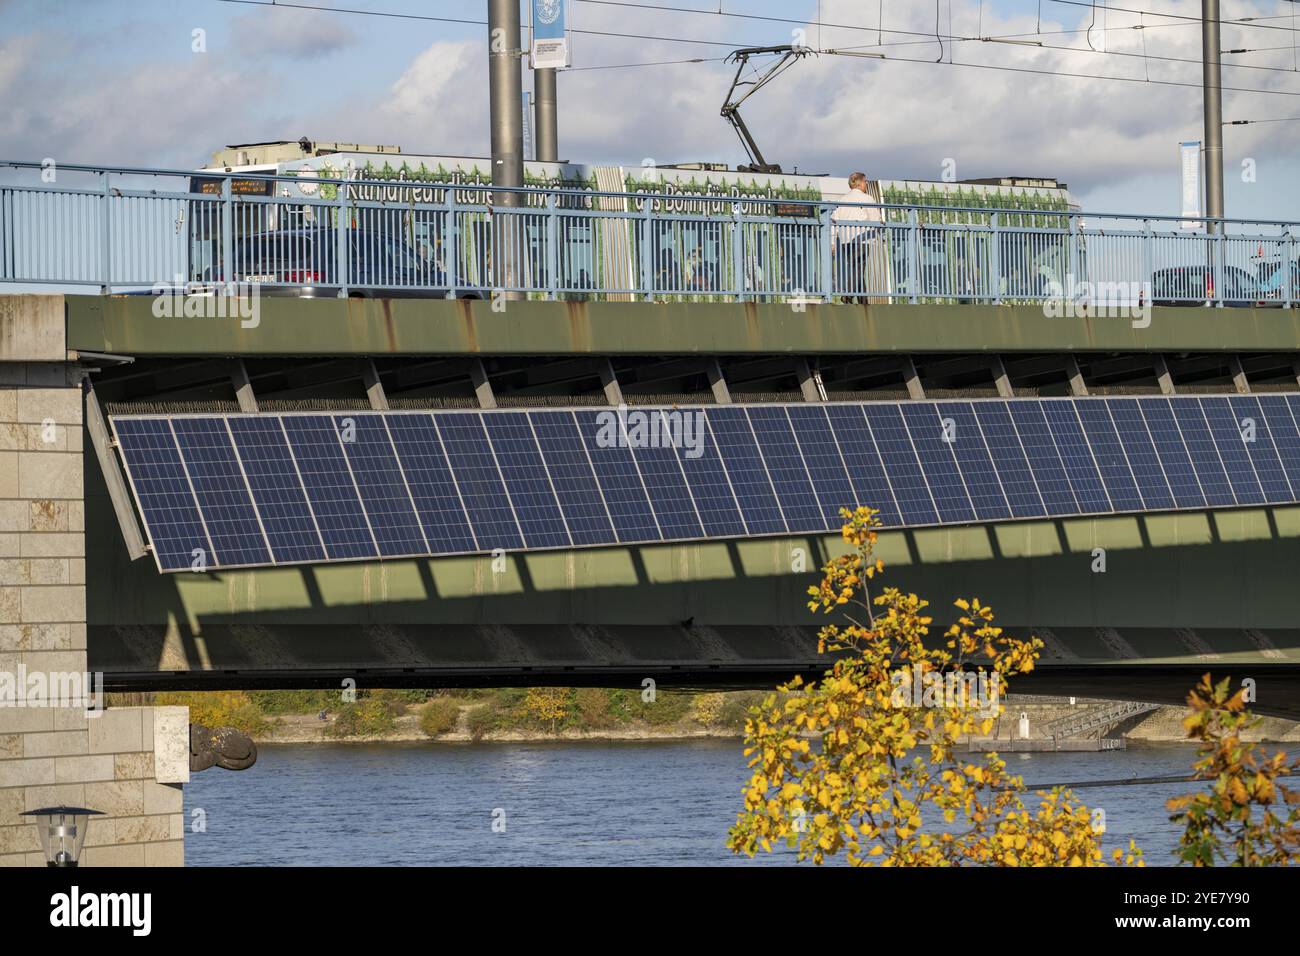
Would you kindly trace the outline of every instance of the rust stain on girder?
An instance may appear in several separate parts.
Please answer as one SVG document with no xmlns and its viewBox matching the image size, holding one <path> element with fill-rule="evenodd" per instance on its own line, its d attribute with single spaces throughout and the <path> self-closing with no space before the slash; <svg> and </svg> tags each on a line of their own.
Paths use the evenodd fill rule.
<svg viewBox="0 0 1300 956">
<path fill-rule="evenodd" d="M 456 300 L 465 332 L 465 339 L 466 347 L 469 352 L 478 353 L 479 347 L 476 326 L 470 299 L 462 298 Z"/>
<path fill-rule="evenodd" d="M 570 346 L 572 350 L 580 352 L 591 351 L 592 333 L 590 319 L 585 301 L 566 301 L 566 311 L 569 329 Z"/>
<path fill-rule="evenodd" d="M 394 354 L 398 351 L 396 334 L 391 309 L 391 300 L 387 298 L 380 299 L 383 315 L 384 329 L 389 352 Z"/>
</svg>

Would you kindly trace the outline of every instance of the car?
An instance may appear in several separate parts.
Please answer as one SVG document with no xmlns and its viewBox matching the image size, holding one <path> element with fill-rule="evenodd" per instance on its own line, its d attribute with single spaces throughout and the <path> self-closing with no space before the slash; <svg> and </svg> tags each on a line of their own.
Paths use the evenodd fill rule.
<svg viewBox="0 0 1300 956">
<path fill-rule="evenodd" d="M 1259 283 L 1261 298 L 1270 304 L 1280 304 L 1287 300 L 1287 271 L 1280 261 L 1265 261 L 1257 264 L 1256 268 L 1259 275 Z M 1290 263 L 1290 298 L 1292 302 L 1300 301 L 1300 263 Z"/>
<path fill-rule="evenodd" d="M 1216 269 L 1208 266 L 1184 266 L 1156 270 L 1152 277 L 1152 304 L 1162 306 L 1191 306 L 1222 303 L 1227 306 L 1241 307 L 1255 305 L 1263 298 L 1259 282 L 1244 269 L 1234 266 L 1223 266 Z M 1215 277 L 1217 272 L 1221 285 L 1216 294 Z"/>
<path fill-rule="evenodd" d="M 259 285 L 262 294 L 301 297 L 337 297 L 344 287 L 337 264 L 339 235 L 333 228 L 309 228 L 278 229 L 241 238 L 234 248 L 233 282 Z M 376 229 L 352 228 L 346 231 L 349 250 L 347 292 L 350 297 L 397 297 L 430 298 L 447 297 L 450 291 L 445 268 L 437 255 L 422 255 L 399 237 Z M 477 298 L 480 292 L 459 287 L 457 296 Z M 223 281 L 219 277 L 205 277 L 210 281 Z"/>
</svg>

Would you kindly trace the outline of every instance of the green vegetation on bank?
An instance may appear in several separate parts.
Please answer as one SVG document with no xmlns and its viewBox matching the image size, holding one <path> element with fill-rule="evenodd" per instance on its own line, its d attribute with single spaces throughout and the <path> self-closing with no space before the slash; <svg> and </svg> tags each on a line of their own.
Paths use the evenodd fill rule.
<svg viewBox="0 0 1300 956">
<path fill-rule="evenodd" d="M 504 688 L 444 691 L 420 690 L 356 690 L 354 701 L 345 701 L 339 690 L 239 691 L 166 692 L 155 695 L 154 704 L 190 706 L 192 722 L 212 727 L 230 726 L 256 737 L 272 735 L 278 719 L 298 715 L 326 715 L 325 736 L 337 738 L 382 738 L 398 731 L 398 718 L 413 715 L 421 731 L 431 739 L 461 731 L 476 740 L 495 735 L 557 735 L 569 731 L 586 733 L 648 731 L 661 733 L 742 732 L 747 710 L 765 696 L 760 692 L 693 692 L 657 689 L 652 695 L 639 689 L 574 688 Z"/>
</svg>

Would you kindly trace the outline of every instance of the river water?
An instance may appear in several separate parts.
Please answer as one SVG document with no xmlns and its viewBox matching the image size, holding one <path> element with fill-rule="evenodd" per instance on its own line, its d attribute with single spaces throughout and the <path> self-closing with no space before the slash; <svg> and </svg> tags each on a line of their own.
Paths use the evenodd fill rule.
<svg viewBox="0 0 1300 956">
<path fill-rule="evenodd" d="M 188 829 L 201 817 L 207 831 L 185 833 L 186 863 L 199 866 L 286 865 L 775 865 L 795 863 L 792 852 L 784 851 L 750 860 L 730 854 L 724 844 L 747 774 L 739 740 L 700 739 L 659 742 L 418 743 L 262 745 L 255 767 L 239 773 L 214 768 L 194 775 L 184 791 Z M 1196 752 L 1186 745 L 1163 745 L 1100 753 L 1007 754 L 1009 769 L 1033 783 L 1122 779 L 1189 772 Z M 1188 783 L 1087 788 L 1077 792 L 1083 802 L 1106 811 L 1106 850 L 1135 838 L 1150 865 L 1171 865 L 1179 832 L 1168 820 L 1163 801 L 1194 786 Z"/>
</svg>

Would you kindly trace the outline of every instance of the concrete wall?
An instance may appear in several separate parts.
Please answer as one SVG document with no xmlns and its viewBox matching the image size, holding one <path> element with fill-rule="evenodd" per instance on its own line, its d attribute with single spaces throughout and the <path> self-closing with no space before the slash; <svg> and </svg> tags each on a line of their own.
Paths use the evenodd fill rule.
<svg viewBox="0 0 1300 956">
<path fill-rule="evenodd" d="M 105 812 L 89 824 L 82 862 L 88 865 L 182 865 L 183 859 L 182 783 L 188 779 L 188 712 L 186 708 L 126 708 L 86 713 L 93 684 L 82 676 L 63 686 L 70 694 L 28 696 L 34 677 L 48 682 L 87 672 L 87 653 L 83 454 L 83 408 L 79 369 L 67 362 L 61 297 L 0 297 L 0 865 L 44 865 L 36 827 L 20 813 L 52 804 L 81 806 Z"/>
</svg>

